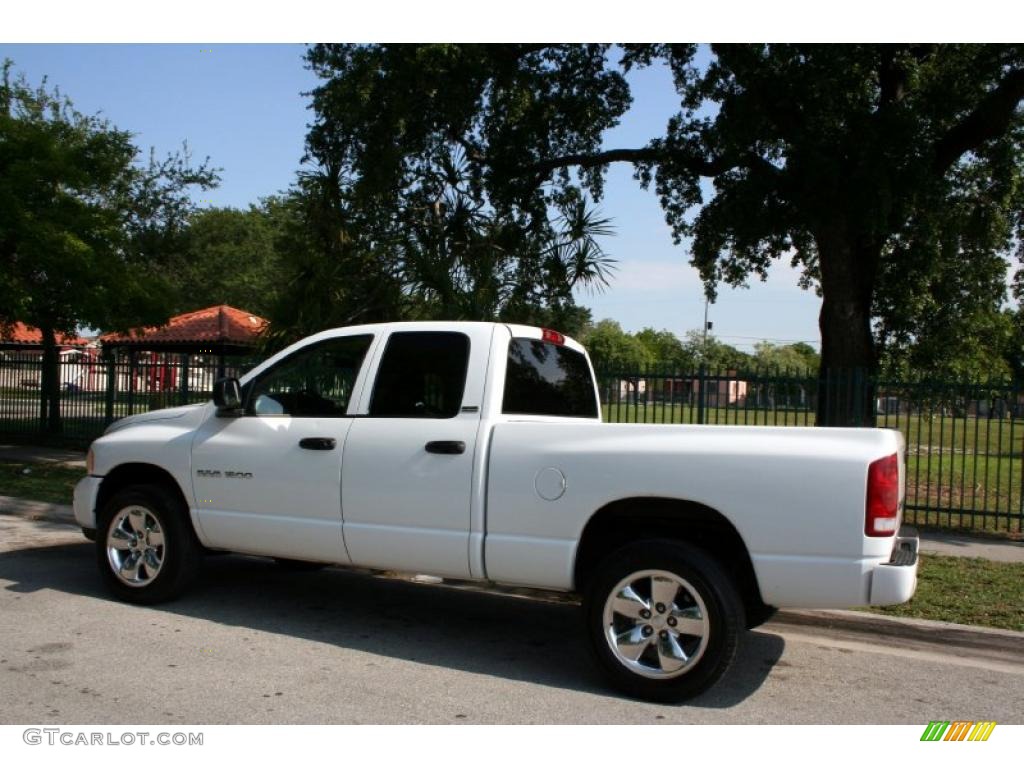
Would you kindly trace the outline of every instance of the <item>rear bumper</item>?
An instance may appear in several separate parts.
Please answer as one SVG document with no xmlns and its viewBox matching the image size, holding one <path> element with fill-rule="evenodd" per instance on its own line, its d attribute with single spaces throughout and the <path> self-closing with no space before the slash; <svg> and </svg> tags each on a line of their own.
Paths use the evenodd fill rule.
<svg viewBox="0 0 1024 768">
<path fill-rule="evenodd" d="M 896 536 L 890 561 L 874 566 L 871 573 L 869 605 L 893 605 L 907 602 L 914 594 L 917 583 L 919 537 L 916 529 L 903 525 Z"/>
</svg>

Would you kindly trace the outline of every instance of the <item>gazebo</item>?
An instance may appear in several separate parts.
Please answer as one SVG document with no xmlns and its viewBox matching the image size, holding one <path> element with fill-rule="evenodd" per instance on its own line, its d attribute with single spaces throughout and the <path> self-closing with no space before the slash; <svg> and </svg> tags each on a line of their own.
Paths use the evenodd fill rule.
<svg viewBox="0 0 1024 768">
<path fill-rule="evenodd" d="M 179 388 L 177 382 L 180 376 L 180 388 L 185 393 L 197 386 L 206 391 L 213 381 L 200 383 L 191 381 L 204 365 L 216 359 L 216 377 L 225 376 L 227 358 L 252 355 L 269 321 L 246 311 L 223 304 L 175 316 L 164 326 L 133 329 L 126 334 L 108 333 L 100 337 L 104 352 L 112 357 L 118 352 L 127 354 L 133 381 L 129 383 L 129 389 L 136 390 L 135 374 L 137 361 L 146 369 L 146 380 L 139 389 L 160 391 Z M 199 358 L 195 367 L 191 365 L 193 357 Z"/>
</svg>

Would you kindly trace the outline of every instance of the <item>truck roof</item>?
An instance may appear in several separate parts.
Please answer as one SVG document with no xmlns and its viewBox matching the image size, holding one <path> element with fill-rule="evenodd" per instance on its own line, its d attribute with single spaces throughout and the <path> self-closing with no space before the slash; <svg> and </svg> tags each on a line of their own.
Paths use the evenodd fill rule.
<svg viewBox="0 0 1024 768">
<path fill-rule="evenodd" d="M 486 321 L 446 320 L 433 320 L 431 321 L 397 321 L 337 327 L 325 330 L 303 338 L 302 343 L 331 337 L 343 331 L 349 333 L 353 332 L 378 333 L 382 331 L 399 329 L 412 331 L 445 330 L 456 330 L 461 326 L 502 326 L 508 329 L 511 335 L 516 338 L 531 338 L 541 340 L 556 340 L 551 334 L 558 337 L 557 342 L 584 354 L 584 347 L 576 340 L 554 329 L 547 329 L 537 326 Z"/>
</svg>

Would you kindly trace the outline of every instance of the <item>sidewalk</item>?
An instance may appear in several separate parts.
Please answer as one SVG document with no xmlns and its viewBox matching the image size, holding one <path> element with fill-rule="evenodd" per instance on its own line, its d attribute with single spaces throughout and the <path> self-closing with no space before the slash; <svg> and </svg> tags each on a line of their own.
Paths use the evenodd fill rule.
<svg viewBox="0 0 1024 768">
<path fill-rule="evenodd" d="M 920 533 L 920 551 L 924 554 L 979 558 L 1003 562 L 1024 562 L 1024 541 L 1013 541 L 951 533 L 928 531 Z M 85 469 L 85 453 L 73 450 L 43 447 L 0 444 L 0 461 L 50 463 L 58 463 Z M 55 522 L 73 522 L 70 505 L 55 505 L 0 496 L 0 512 L 24 516 L 41 515 L 38 519 L 45 519 Z M 24 513 L 15 510 L 31 510 Z"/>
<path fill-rule="evenodd" d="M 1013 541 L 969 536 L 960 534 L 929 531 L 920 533 L 920 550 L 922 554 L 935 554 L 949 556 L 980 558 L 996 561 L 1020 563 L 1024 561 L 1024 541 Z"/>
</svg>

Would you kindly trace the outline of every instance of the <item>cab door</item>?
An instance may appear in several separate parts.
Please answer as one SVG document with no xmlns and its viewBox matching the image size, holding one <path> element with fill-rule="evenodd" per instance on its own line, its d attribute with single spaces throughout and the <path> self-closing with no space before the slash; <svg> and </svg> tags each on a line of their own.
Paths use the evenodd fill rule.
<svg viewBox="0 0 1024 768">
<path fill-rule="evenodd" d="M 353 564 L 454 577 L 469 577 L 469 543 L 474 462 L 493 325 L 462 324 L 447 331 L 434 328 L 394 331 L 384 340 L 372 388 L 352 426 L 346 443 L 342 471 L 342 492 L 345 542 Z"/>
<path fill-rule="evenodd" d="M 361 385 L 363 364 L 373 340 L 371 333 L 335 336 L 301 347 L 246 383 L 243 389 L 243 414 L 231 416 L 211 415 L 198 431 L 192 445 L 192 477 L 199 522 L 209 546 L 235 551 L 333 563 L 349 563 L 341 531 L 341 476 L 344 444 L 354 419 L 347 413 L 354 394 Z"/>
</svg>

